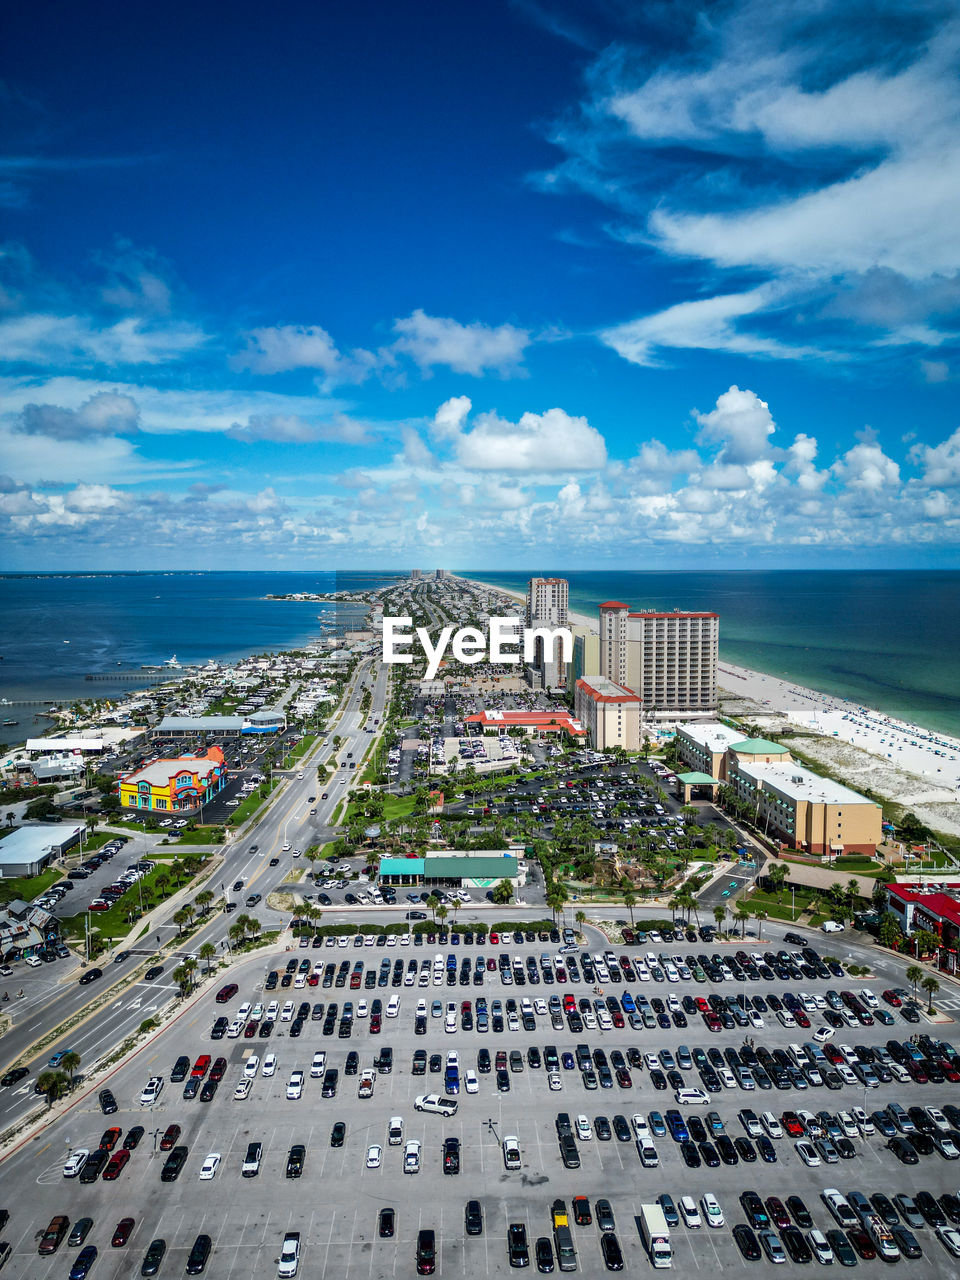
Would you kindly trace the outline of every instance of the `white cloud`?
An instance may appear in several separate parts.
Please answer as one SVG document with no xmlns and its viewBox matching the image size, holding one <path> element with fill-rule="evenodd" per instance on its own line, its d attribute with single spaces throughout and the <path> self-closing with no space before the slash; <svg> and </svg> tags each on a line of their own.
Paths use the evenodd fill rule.
<svg viewBox="0 0 960 1280">
<path fill-rule="evenodd" d="M 768 405 L 752 391 L 734 385 L 718 397 L 715 408 L 707 413 L 696 412 L 694 416 L 701 426 L 700 439 L 722 445 L 720 463 L 735 465 L 748 465 L 767 454 L 769 449 L 769 440 L 776 428 Z"/>
<path fill-rule="evenodd" d="M 745 332 L 737 328 L 736 320 L 775 308 L 778 292 L 767 285 L 743 293 L 723 295 L 679 303 L 660 312 L 603 330 L 598 335 L 601 341 L 632 363 L 653 367 L 661 363 L 657 355 L 658 349 L 705 349 L 783 359 L 797 359 L 811 353 L 811 348 L 786 344 L 771 338 Z"/>
<path fill-rule="evenodd" d="M 409 317 L 395 321 L 394 331 L 400 335 L 393 348 L 410 356 L 424 371 L 439 366 L 445 366 L 458 373 L 480 376 L 491 371 L 505 376 L 519 372 L 524 352 L 531 340 L 530 333 L 506 323 L 494 328 L 477 322 L 465 325 L 451 318 L 432 317 L 417 308 Z"/>
<path fill-rule="evenodd" d="M 542 414 L 524 413 L 517 424 L 491 413 L 478 416 L 471 431 L 461 434 L 457 442 L 457 459 L 463 466 L 481 471 L 549 473 L 590 471 L 600 469 L 606 462 L 606 447 L 602 435 L 582 417 L 574 417 L 555 407 Z"/>
<path fill-rule="evenodd" d="M 363 382 L 377 366 L 378 357 L 366 350 L 358 349 L 346 354 L 340 352 L 330 334 L 319 326 L 284 325 L 254 329 L 246 334 L 247 348 L 233 358 L 234 367 L 262 374 L 272 374 L 300 369 L 319 370 L 326 386 Z"/>
<path fill-rule="evenodd" d="M 926 382 L 933 384 L 949 381 L 950 376 L 950 367 L 946 361 L 930 361 L 920 360 L 920 368 Z"/>
<path fill-rule="evenodd" d="M 449 399 L 440 406 L 434 417 L 432 425 L 432 431 L 435 437 L 442 439 L 456 439 L 463 429 L 472 407 L 471 399 L 464 395 Z"/>
<path fill-rule="evenodd" d="M 131 396 L 114 392 L 97 392 L 75 410 L 51 404 L 26 404 L 15 421 L 18 429 L 30 435 L 42 435 L 54 440 L 83 439 L 96 435 L 135 434 L 139 428 L 139 407 Z"/>
<path fill-rule="evenodd" d="M 834 465 L 834 471 L 850 489 L 872 493 L 898 486 L 900 481 L 900 466 L 885 454 L 880 446 L 874 440 L 864 439 L 849 450 Z"/>
<path fill-rule="evenodd" d="M 321 442 L 354 445 L 368 444 L 370 439 L 364 424 L 340 415 L 332 421 L 310 421 L 294 414 L 275 414 L 251 414 L 246 423 L 235 423 L 226 433 L 230 438 L 249 443 L 264 441 L 295 444 L 307 444 Z"/>
<path fill-rule="evenodd" d="M 910 453 L 911 460 L 923 468 L 922 482 L 932 488 L 951 488 L 960 485 L 960 427 L 948 439 L 935 446 L 919 444 L 912 447 Z"/>
<path fill-rule="evenodd" d="M 9 316 L 0 320 L 0 357 L 3 361 L 63 367 L 94 364 L 121 365 L 157 365 L 175 361 L 198 351 L 207 341 L 207 336 L 195 325 L 177 322 L 149 324 L 138 317 L 128 317 L 111 325 L 100 326 L 91 317 L 79 315 L 63 316 L 37 313 Z"/>
</svg>

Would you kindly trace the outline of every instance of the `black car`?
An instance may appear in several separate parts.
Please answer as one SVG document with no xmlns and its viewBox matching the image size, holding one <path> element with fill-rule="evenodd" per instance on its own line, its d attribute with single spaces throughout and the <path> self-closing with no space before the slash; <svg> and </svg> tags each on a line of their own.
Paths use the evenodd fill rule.
<svg viewBox="0 0 960 1280">
<path fill-rule="evenodd" d="M 151 982 L 162 976 L 164 969 L 164 965 L 156 965 L 147 969 L 144 975 L 144 980 Z"/>
<path fill-rule="evenodd" d="M 103 970 L 97 967 L 93 967 L 85 971 L 78 980 L 79 985 L 87 985 L 103 976 Z"/>
<path fill-rule="evenodd" d="M 891 1228 L 891 1234 L 904 1257 L 914 1260 L 923 1256 L 922 1248 L 911 1230 L 903 1225 L 896 1225 Z"/>
<path fill-rule="evenodd" d="M 186 1077 L 191 1067 L 191 1059 L 184 1055 L 179 1057 L 176 1061 L 170 1077 L 171 1081 L 175 1083 L 183 1081 Z"/>
<path fill-rule="evenodd" d="M 199 1234 L 196 1238 L 189 1254 L 186 1266 L 186 1275 L 197 1275 L 203 1273 L 212 1247 L 212 1241 L 210 1236 L 206 1234 Z"/>
<path fill-rule="evenodd" d="M 786 1199 L 786 1206 L 798 1227 L 804 1230 L 813 1229 L 813 1220 L 804 1202 L 799 1196 L 791 1195 Z"/>
<path fill-rule="evenodd" d="M 302 1175 L 305 1159 L 305 1144 L 294 1144 L 290 1149 L 286 1165 L 285 1176 L 288 1178 L 298 1178 Z"/>
<path fill-rule="evenodd" d="M 121 1148 L 128 1151 L 134 1150 L 141 1140 L 144 1134 L 144 1128 L 138 1125 L 132 1127 L 126 1134 Z"/>
<path fill-rule="evenodd" d="M 600 1241 L 601 1250 L 605 1264 L 608 1270 L 613 1271 L 623 1270 L 624 1262 L 621 1248 L 614 1232 L 604 1232 Z"/>
<path fill-rule="evenodd" d="M 189 1149 L 185 1146 L 176 1146 L 169 1153 L 161 1171 L 161 1182 L 168 1182 L 176 1181 L 186 1161 Z"/>
<path fill-rule="evenodd" d="M 906 1165 L 915 1165 L 919 1163 L 919 1157 L 913 1145 L 900 1135 L 889 1140 L 888 1147 L 901 1162 Z"/>
<path fill-rule="evenodd" d="M 738 1224 L 733 1229 L 733 1235 L 743 1257 L 747 1261 L 758 1261 L 762 1255 L 759 1243 L 753 1230 L 745 1224 Z"/>
<path fill-rule="evenodd" d="M 617 1114 L 613 1116 L 612 1124 L 613 1132 L 617 1139 L 622 1142 L 627 1142 L 631 1141 L 631 1132 L 630 1127 L 625 1117 L 621 1114 Z"/>
<path fill-rule="evenodd" d="M 98 1099 L 101 1111 L 105 1115 L 115 1114 L 118 1110 L 118 1105 L 112 1092 L 108 1089 L 102 1089 L 98 1095 Z"/>
<path fill-rule="evenodd" d="M 812 1252 L 802 1232 L 796 1226 L 790 1225 L 781 1230 L 781 1240 L 786 1250 L 793 1262 L 803 1264 L 812 1261 Z"/>
<path fill-rule="evenodd" d="M 29 1068 L 21 1067 L 12 1070 L 0 1077 L 0 1086 L 7 1087 L 14 1085 L 29 1074 Z"/>
<path fill-rule="evenodd" d="M 379 1211 L 378 1218 L 378 1234 L 380 1238 L 392 1238 L 395 1233 L 396 1218 L 395 1211 L 392 1207 L 384 1207 Z"/>
<path fill-rule="evenodd" d="M 346 1131 L 345 1122 L 339 1121 L 333 1125 L 331 1132 L 330 1143 L 330 1147 L 342 1147 L 344 1143 Z"/>
<path fill-rule="evenodd" d="M 110 1158 L 110 1152 L 102 1148 L 91 1152 L 84 1164 L 79 1177 L 80 1183 L 92 1183 L 96 1181 Z"/>
<path fill-rule="evenodd" d="M 192 1076 L 185 1081 L 182 1095 L 184 1099 L 189 1100 L 197 1096 L 202 1083 L 201 1079 L 197 1077 Z"/>
<path fill-rule="evenodd" d="M 554 1272 L 554 1259 L 552 1246 L 548 1237 L 542 1236 L 536 1239 L 534 1253 L 537 1270 L 541 1273 L 548 1274 Z"/>
<path fill-rule="evenodd" d="M 157 1275 L 166 1251 L 166 1243 L 164 1239 L 158 1238 L 150 1242 L 139 1271 L 142 1277 L 151 1277 Z"/>
<path fill-rule="evenodd" d="M 525 1225 L 521 1223 L 511 1223 L 508 1227 L 507 1242 L 509 1265 L 516 1268 L 528 1267 L 530 1259 Z"/>
<path fill-rule="evenodd" d="M 482 1208 L 478 1200 L 469 1200 L 466 1205 L 465 1212 L 465 1231 L 467 1235 L 480 1235 L 483 1231 L 483 1221 Z"/>
<path fill-rule="evenodd" d="M 331 1098 L 335 1096 L 337 1091 L 339 1076 L 339 1071 L 335 1068 L 328 1068 L 325 1073 L 323 1080 L 321 1091 L 321 1096 L 325 1098 Z"/>
</svg>

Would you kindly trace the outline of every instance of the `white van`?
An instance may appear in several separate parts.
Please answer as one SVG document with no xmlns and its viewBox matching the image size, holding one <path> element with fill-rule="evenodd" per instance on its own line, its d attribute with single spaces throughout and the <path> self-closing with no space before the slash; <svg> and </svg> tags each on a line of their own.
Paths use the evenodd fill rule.
<svg viewBox="0 0 960 1280">
<path fill-rule="evenodd" d="M 821 925 L 821 931 L 827 934 L 843 932 L 845 927 L 843 924 L 833 920 L 826 920 Z"/>
</svg>

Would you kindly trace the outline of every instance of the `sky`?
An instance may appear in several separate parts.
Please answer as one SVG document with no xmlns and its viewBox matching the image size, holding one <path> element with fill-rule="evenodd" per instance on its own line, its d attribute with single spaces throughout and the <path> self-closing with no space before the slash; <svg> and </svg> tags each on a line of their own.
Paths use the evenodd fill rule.
<svg viewBox="0 0 960 1280">
<path fill-rule="evenodd" d="M 3 569 L 523 567 L 535 562 L 575 568 L 960 566 L 960 252 L 960 3 L 806 0 L 693 4 L 683 0 L 492 0 L 488 3 L 233 6 L 50 3 L 8 10 L 0 79 L 0 528 Z"/>
</svg>

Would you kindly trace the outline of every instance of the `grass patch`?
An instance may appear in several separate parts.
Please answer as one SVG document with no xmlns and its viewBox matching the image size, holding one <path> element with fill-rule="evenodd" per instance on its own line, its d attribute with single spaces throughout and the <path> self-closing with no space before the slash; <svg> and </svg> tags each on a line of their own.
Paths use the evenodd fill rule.
<svg viewBox="0 0 960 1280">
<path fill-rule="evenodd" d="M 47 868 L 36 876 L 9 878 L 0 879 L 0 902 L 7 903 L 16 899 L 20 899 L 28 902 L 42 893 L 54 883 L 63 878 L 62 871 L 52 868 Z"/>
<path fill-rule="evenodd" d="M 289 768 L 294 763 L 300 760 L 309 750 L 317 740 L 317 736 L 313 734 L 306 734 L 292 750 L 287 753 L 284 759 L 283 768 Z"/>
<path fill-rule="evenodd" d="M 125 938 L 140 917 L 140 891 L 142 891 L 143 909 L 144 914 L 179 891 L 192 878 L 185 875 L 179 883 L 175 882 L 167 865 L 158 865 L 139 882 L 140 890 L 135 885 L 125 894 L 123 899 L 106 911 L 89 913 L 91 930 L 96 930 L 101 938 L 109 944 Z M 82 910 L 75 915 L 62 918 L 63 930 L 73 937 L 83 937 L 86 911 Z M 162 874 L 170 881 L 161 891 L 156 882 Z"/>
<path fill-rule="evenodd" d="M 216 843 L 214 836 L 222 830 L 220 824 L 213 824 L 209 826 L 202 826 L 192 829 L 186 829 L 178 833 L 177 845 L 211 845 Z M 173 839 L 173 834 L 169 833 L 168 838 Z"/>
<path fill-rule="evenodd" d="M 768 917 L 794 923 L 807 910 L 815 895 L 812 891 L 797 889 L 795 896 L 795 909 L 791 906 L 790 895 L 785 894 L 782 902 L 778 901 L 777 896 L 757 889 L 741 901 L 751 908 L 760 907 L 766 911 Z"/>
<path fill-rule="evenodd" d="M 404 797 L 389 795 L 384 797 L 382 821 L 389 821 L 408 816 L 413 813 L 415 805 L 414 797 L 410 796 Z"/>
<path fill-rule="evenodd" d="M 234 811 L 228 820 L 227 825 L 233 827 L 238 826 L 255 813 L 260 806 L 265 803 L 276 788 L 280 785 L 281 779 L 273 778 L 269 784 L 265 783 L 243 801 Z M 266 789 L 267 795 L 260 794 Z"/>
</svg>

